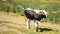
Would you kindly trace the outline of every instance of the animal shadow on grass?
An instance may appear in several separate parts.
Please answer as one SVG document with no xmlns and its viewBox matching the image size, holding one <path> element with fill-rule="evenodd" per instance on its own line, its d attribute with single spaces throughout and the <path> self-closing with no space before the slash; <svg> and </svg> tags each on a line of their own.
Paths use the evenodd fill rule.
<svg viewBox="0 0 60 34">
<path fill-rule="evenodd" d="M 41 32 L 46 31 L 54 31 L 52 29 L 46 28 L 39 28 L 40 33 Z"/>
</svg>

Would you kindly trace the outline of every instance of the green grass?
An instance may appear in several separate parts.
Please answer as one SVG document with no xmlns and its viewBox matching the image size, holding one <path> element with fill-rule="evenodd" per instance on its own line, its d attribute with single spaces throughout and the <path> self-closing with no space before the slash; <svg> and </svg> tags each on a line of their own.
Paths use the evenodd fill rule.
<svg viewBox="0 0 60 34">
<path fill-rule="evenodd" d="M 31 29 L 27 29 L 26 30 L 25 25 L 21 25 L 17 26 L 18 25 L 19 24 L 15 24 L 16 26 L 9 25 L 8 24 L 4 24 L 4 26 L 8 26 L 8 28 L 12 28 L 17 30 L 21 32 L 21 33 L 28 34 L 59 34 L 60 33 L 60 29 L 55 29 L 53 26 L 52 28 L 48 26 L 49 27 L 43 26 L 39 26 L 39 28 L 45 28 L 52 29 L 52 31 L 44 31 L 42 32 L 38 31 L 40 32 L 35 32 L 35 27 L 33 26 L 31 26 Z M 17 32 L 13 31 L 3 31 L 1 32 L 0 30 L 0 34 L 4 34 L 2 33 L 7 34 L 17 34 Z M 0 21 L 0 24 L 5 23 L 7 21 Z M 13 24 L 15 23 L 11 23 L 9 22 L 7 23 Z M 1 27 L 3 26 L 2 24 Z M 1 22 L 2 22 L 3 23 L 1 23 Z"/>
<path fill-rule="evenodd" d="M 48 34 L 52 33 L 50 34 L 56 34 L 60 33 L 60 31 L 58 30 L 53 29 L 53 31 L 44 31 L 42 32 L 38 31 L 40 32 L 35 32 L 35 28 L 29 29 L 27 29 L 23 27 L 15 27 L 9 26 L 9 28 L 13 28 L 16 29 L 21 32 L 27 34 L 46 34 L 44 33 Z M 42 27 L 45 28 L 47 27 Z"/>
<path fill-rule="evenodd" d="M 13 31 L 0 31 L 0 34 L 19 34 L 17 32 Z"/>
<path fill-rule="evenodd" d="M 54 30 L 53 28 L 53 31 L 44 31 L 42 32 L 38 31 L 40 32 L 35 32 L 35 28 L 29 29 L 27 29 L 23 27 L 19 28 L 21 29 L 17 28 L 17 30 L 18 30 L 22 32 L 22 33 L 29 34 L 59 34 L 60 32 L 59 30 Z M 46 28 L 45 26 L 44 28 Z"/>
</svg>

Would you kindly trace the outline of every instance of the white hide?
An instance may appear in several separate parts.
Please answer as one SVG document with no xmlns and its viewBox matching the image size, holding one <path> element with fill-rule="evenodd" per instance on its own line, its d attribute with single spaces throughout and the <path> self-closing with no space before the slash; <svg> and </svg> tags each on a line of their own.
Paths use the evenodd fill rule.
<svg viewBox="0 0 60 34">
<path fill-rule="evenodd" d="M 24 10 L 32 10 L 37 13 L 41 12 L 39 11 L 41 10 L 30 9 L 32 8 L 27 8 Z"/>
<path fill-rule="evenodd" d="M 32 10 L 34 9 L 28 8 L 24 9 L 27 10 Z"/>
<path fill-rule="evenodd" d="M 37 13 L 39 13 L 41 11 L 39 10 L 33 10 Z"/>
</svg>

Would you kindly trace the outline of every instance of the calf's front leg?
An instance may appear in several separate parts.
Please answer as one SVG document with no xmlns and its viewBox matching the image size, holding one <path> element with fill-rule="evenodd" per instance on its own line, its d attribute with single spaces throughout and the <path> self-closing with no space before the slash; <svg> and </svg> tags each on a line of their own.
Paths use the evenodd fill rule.
<svg viewBox="0 0 60 34">
<path fill-rule="evenodd" d="M 36 32 L 38 32 L 38 21 L 37 22 L 35 19 L 34 24 L 35 22 Z"/>
<path fill-rule="evenodd" d="M 28 18 L 26 21 L 26 28 L 29 29 L 30 29 L 30 20 Z"/>
</svg>

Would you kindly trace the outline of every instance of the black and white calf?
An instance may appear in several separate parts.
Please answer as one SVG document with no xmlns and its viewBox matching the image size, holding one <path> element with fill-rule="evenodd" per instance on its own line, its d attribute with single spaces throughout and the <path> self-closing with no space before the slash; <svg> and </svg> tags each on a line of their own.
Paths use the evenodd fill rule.
<svg viewBox="0 0 60 34">
<path fill-rule="evenodd" d="M 36 28 L 36 32 L 38 32 L 38 20 L 39 22 L 42 18 L 43 19 L 47 17 L 47 12 L 44 10 L 35 10 L 30 8 L 26 8 L 24 12 L 27 19 L 26 24 L 27 22 L 26 26 L 27 24 L 27 29 L 31 28 L 30 27 L 30 20 L 34 20 L 34 21 Z"/>
</svg>

